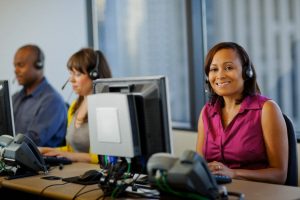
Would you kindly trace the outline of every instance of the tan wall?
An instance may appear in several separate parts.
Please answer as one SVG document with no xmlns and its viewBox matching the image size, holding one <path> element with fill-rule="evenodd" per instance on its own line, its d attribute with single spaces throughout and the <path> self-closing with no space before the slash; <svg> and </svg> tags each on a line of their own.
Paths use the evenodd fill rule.
<svg viewBox="0 0 300 200">
<path fill-rule="evenodd" d="M 183 151 L 187 149 L 194 150 L 196 149 L 196 146 L 197 134 L 196 132 L 192 132 L 184 131 L 173 130 L 173 135 L 174 141 L 173 139 L 174 152 L 175 156 L 180 156 Z M 300 182 L 300 153 L 298 153 L 298 186 Z M 300 143 L 298 143 L 297 146 L 298 152 L 300 152 Z"/>
<path fill-rule="evenodd" d="M 195 132 L 183 131 L 173 130 L 173 139 L 174 137 L 173 144 L 174 152 L 175 156 L 180 156 L 183 151 L 188 149 L 190 150 L 194 150 L 195 152 L 196 146 L 197 133 Z"/>
</svg>

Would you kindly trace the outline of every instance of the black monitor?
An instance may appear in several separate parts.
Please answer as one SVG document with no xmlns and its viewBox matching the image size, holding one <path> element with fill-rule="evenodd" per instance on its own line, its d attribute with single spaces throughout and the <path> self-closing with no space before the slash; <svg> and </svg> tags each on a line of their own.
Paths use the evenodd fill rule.
<svg viewBox="0 0 300 200">
<path fill-rule="evenodd" d="M 9 87 L 9 83 L 8 80 L 0 80 L 0 135 L 9 135 L 14 136 L 15 134 L 14 124 L 13 113 L 12 104 Z"/>
<path fill-rule="evenodd" d="M 141 165 L 145 165 L 150 156 L 155 153 L 161 152 L 172 153 L 172 144 L 170 112 L 170 108 L 168 96 L 168 85 L 166 77 L 162 76 L 150 76 L 148 77 L 136 77 L 122 78 L 100 79 L 94 81 L 94 94 L 88 97 L 88 113 L 91 151 L 97 154 L 131 158 L 145 162 Z M 133 171 L 146 172 L 146 171 L 133 166 Z"/>
</svg>

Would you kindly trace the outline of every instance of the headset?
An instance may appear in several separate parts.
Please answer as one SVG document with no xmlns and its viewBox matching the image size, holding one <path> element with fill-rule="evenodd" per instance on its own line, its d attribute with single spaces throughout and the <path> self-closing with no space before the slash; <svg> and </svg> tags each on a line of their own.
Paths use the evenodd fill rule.
<svg viewBox="0 0 300 200">
<path fill-rule="evenodd" d="M 88 73 L 89 77 L 93 80 L 95 80 L 99 78 L 100 78 L 99 73 L 99 51 L 94 51 L 96 55 L 96 64 Z M 63 91 L 65 87 L 68 84 L 69 80 L 68 78 L 61 88 Z"/>
<path fill-rule="evenodd" d="M 42 69 L 44 66 L 44 57 L 45 59 L 43 51 L 37 46 L 34 46 L 35 50 L 36 48 L 37 55 L 37 59 L 35 63 L 35 68 L 38 69 Z"/>
<path fill-rule="evenodd" d="M 247 77 L 248 78 L 252 78 L 254 74 L 253 71 L 251 61 L 249 61 L 249 65 L 248 65 L 245 73 Z"/>
<path fill-rule="evenodd" d="M 96 79 L 100 78 L 99 73 L 99 52 L 97 51 L 95 51 L 97 60 L 96 59 L 96 64 L 93 69 L 89 72 L 89 76 L 92 80 L 96 80 Z"/>
</svg>

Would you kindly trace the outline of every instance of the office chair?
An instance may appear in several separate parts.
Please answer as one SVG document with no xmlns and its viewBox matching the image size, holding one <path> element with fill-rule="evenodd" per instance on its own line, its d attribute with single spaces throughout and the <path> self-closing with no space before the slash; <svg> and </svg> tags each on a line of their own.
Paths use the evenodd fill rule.
<svg viewBox="0 0 300 200">
<path fill-rule="evenodd" d="M 285 185 L 294 186 L 298 186 L 298 172 L 297 153 L 297 142 L 294 130 L 293 122 L 291 121 L 287 115 L 283 114 L 287 128 L 288 138 L 289 151 L 288 154 L 289 155 L 288 162 L 287 178 L 285 182 Z"/>
</svg>

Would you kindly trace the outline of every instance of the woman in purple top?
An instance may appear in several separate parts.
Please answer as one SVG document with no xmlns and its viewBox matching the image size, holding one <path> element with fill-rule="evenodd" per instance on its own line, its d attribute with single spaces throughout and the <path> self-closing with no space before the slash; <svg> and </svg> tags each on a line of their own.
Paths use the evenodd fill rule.
<svg viewBox="0 0 300 200">
<path fill-rule="evenodd" d="M 213 174 L 217 174 L 226 175 L 238 179 L 243 179 L 273 183 L 284 184 L 287 175 L 288 153 L 288 146 L 287 131 L 284 119 L 281 111 L 278 105 L 273 101 L 261 95 L 256 80 L 256 73 L 247 53 L 240 45 L 232 42 L 224 42 L 216 45 L 208 52 L 205 63 L 205 72 L 208 78 L 207 83 L 208 89 L 211 95 L 210 100 L 203 108 L 201 112 L 198 124 L 198 131 L 197 152 L 207 160 L 209 168 Z"/>
</svg>

